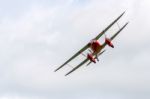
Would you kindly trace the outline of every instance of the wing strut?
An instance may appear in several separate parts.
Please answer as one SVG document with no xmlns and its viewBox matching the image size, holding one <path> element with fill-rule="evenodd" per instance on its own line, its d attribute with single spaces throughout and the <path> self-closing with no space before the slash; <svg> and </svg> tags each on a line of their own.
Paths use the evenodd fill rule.
<svg viewBox="0 0 150 99">
<path fill-rule="evenodd" d="M 62 68 L 63 67 L 73 59 L 83 52 L 85 50 L 88 48 L 88 44 L 86 45 L 84 46 L 86 47 L 84 47 L 74 55 L 68 60 L 63 64 L 55 70 L 55 72 Z"/>
<path fill-rule="evenodd" d="M 80 67 L 84 64 L 90 59 L 87 58 L 77 66 L 74 68 L 69 72 L 64 76 L 67 76 L 68 75 Z"/>
</svg>

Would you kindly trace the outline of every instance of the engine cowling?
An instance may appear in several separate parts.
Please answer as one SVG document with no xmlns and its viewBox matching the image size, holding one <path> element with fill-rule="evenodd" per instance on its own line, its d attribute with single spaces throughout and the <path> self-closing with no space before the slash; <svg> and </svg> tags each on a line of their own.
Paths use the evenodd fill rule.
<svg viewBox="0 0 150 99">
<path fill-rule="evenodd" d="M 92 54 L 87 54 L 87 57 L 91 62 L 96 63 L 96 61 Z"/>
<path fill-rule="evenodd" d="M 106 38 L 105 39 L 105 43 L 109 46 L 113 48 L 114 48 L 114 46 L 111 41 L 110 39 Z"/>
</svg>

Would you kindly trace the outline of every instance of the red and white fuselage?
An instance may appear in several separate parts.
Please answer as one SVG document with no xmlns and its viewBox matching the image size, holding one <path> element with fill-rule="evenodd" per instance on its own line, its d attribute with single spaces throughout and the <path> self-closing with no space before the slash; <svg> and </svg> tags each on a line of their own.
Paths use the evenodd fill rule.
<svg viewBox="0 0 150 99">
<path fill-rule="evenodd" d="M 99 60 L 98 59 L 97 54 L 101 51 L 102 47 L 98 41 L 96 40 L 91 40 L 91 43 L 90 41 L 89 46 L 92 51 L 89 51 L 91 52 L 87 54 L 87 57 L 91 62 L 96 63 L 96 60 L 95 59 Z"/>
<path fill-rule="evenodd" d="M 91 40 L 91 42 L 89 44 L 91 51 L 92 49 L 92 54 L 95 55 L 99 53 L 101 51 L 102 47 L 100 43 L 98 42 L 100 41 L 95 40 Z"/>
</svg>

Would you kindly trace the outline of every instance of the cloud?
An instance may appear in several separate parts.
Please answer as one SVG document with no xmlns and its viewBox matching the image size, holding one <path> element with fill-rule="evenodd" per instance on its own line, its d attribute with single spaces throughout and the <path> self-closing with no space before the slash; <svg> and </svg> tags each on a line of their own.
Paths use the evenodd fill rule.
<svg viewBox="0 0 150 99">
<path fill-rule="evenodd" d="M 7 12 L 1 16 L 0 25 L 0 45 L 1 47 L 0 52 L 1 56 L 0 69 L 0 94 L 1 99 L 50 99 L 48 98 L 57 99 L 64 99 L 68 98 L 79 99 L 83 98 L 90 99 L 97 99 L 101 98 L 106 99 L 118 98 L 124 99 L 125 97 L 129 99 L 140 99 L 140 97 L 146 98 L 150 97 L 147 93 L 150 91 L 149 66 L 149 51 L 150 47 L 148 46 L 149 42 L 149 14 L 147 13 L 149 8 L 149 1 L 143 0 L 144 1 L 134 0 L 128 1 L 110 0 L 102 1 L 96 0 L 92 1 L 86 0 L 82 1 L 76 0 L 59 1 L 61 0 L 51 1 L 45 0 L 43 2 L 34 0 L 25 2 L 14 1 L 10 7 L 4 2 L 0 3 L 6 5 L 8 7 L 0 6 L 6 10 L 1 10 L 1 12 Z M 125 15 L 119 22 L 120 26 L 129 20 L 130 24 L 113 42 L 115 46 L 113 50 L 106 46 L 107 51 L 100 58 L 101 61 L 95 65 L 92 65 L 88 67 L 82 67 L 71 75 L 65 78 L 64 75 L 70 68 L 66 67 L 62 70 L 56 73 L 53 72 L 55 68 L 77 51 L 92 38 L 103 29 L 125 9 L 127 10 Z M 109 37 L 119 28 L 115 26 L 107 32 L 108 36 Z M 77 59 L 73 64 L 78 63 Z M 99 41 L 103 42 L 103 38 Z M 15 5 L 19 4 L 19 6 Z M 78 60 L 82 59 L 82 57 Z"/>
</svg>

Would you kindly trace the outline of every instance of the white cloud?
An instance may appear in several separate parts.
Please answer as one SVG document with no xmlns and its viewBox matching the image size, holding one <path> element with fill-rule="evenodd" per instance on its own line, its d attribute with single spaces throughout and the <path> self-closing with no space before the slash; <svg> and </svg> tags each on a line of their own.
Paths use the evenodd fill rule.
<svg viewBox="0 0 150 99">
<path fill-rule="evenodd" d="M 0 21 L 0 45 L 1 47 L 0 52 L 1 56 L 0 69 L 0 79 L 1 93 L 0 95 L 2 99 L 36 99 L 50 99 L 48 98 L 57 99 L 69 98 L 78 99 L 82 98 L 97 99 L 101 98 L 106 99 L 119 98 L 123 99 L 126 97 L 129 99 L 139 98 L 137 96 L 146 98 L 150 96 L 147 94 L 150 90 L 149 68 L 149 45 L 149 16 L 148 11 L 150 3 L 146 0 L 142 1 L 134 0 L 129 1 L 110 0 L 102 1 L 96 0 L 92 1 L 86 0 L 82 1 L 76 0 L 61 1 L 46 1 L 41 3 L 33 1 L 26 4 L 22 7 L 22 9 L 27 8 L 25 6 L 31 5 L 19 15 L 19 10 L 13 17 L 9 16 L 5 17 L 3 16 Z M 93 37 L 103 29 L 125 9 L 127 10 L 126 15 L 119 21 L 120 25 L 127 21 L 131 21 L 129 25 L 114 41 L 115 49 L 106 48 L 107 50 L 101 58 L 101 62 L 96 65 L 92 65 L 88 67 L 83 67 L 67 77 L 62 76 L 71 68 L 67 67 L 56 73 L 53 72 L 54 69 L 78 50 Z M 112 36 L 111 32 L 115 33 L 116 27 L 108 31 L 108 36 Z M 49 7 L 48 4 L 52 4 Z"/>
</svg>

